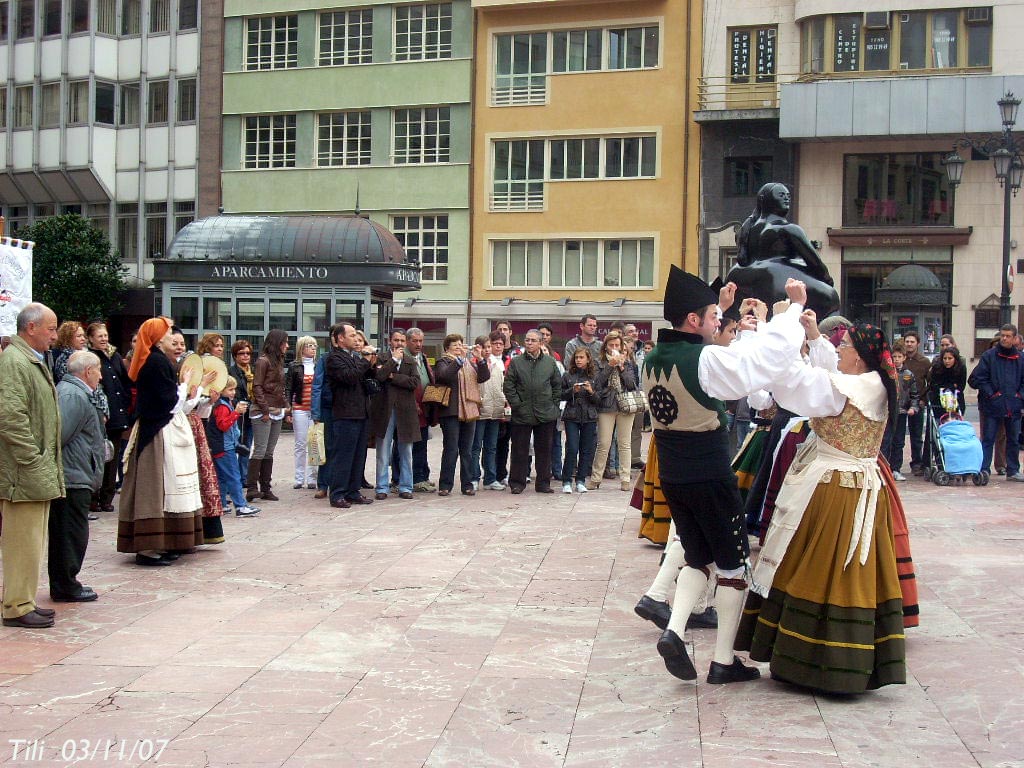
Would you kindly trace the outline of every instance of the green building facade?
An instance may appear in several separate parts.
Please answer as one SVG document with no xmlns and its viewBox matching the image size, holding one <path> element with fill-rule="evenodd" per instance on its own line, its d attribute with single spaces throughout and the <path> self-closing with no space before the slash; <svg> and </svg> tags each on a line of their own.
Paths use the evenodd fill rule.
<svg viewBox="0 0 1024 768">
<path fill-rule="evenodd" d="M 395 233 L 410 258 L 420 263 L 422 289 L 399 302 L 395 312 L 399 325 L 419 324 L 432 336 L 445 332 L 447 317 L 465 317 L 469 290 L 472 10 L 469 0 L 408 4 L 368 0 L 327 3 L 297 0 L 224 0 L 223 148 L 221 177 L 223 206 L 227 212 L 277 215 L 345 215 L 358 210 Z"/>
</svg>

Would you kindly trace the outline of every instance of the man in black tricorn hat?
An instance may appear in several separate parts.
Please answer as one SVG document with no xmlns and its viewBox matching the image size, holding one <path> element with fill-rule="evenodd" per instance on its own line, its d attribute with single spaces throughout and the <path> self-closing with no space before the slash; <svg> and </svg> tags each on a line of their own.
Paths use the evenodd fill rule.
<svg viewBox="0 0 1024 768">
<path fill-rule="evenodd" d="M 729 282 L 718 295 L 702 280 L 672 265 L 665 294 L 664 317 L 673 327 L 659 332 L 658 343 L 644 361 L 644 373 L 658 453 L 661 485 L 684 549 L 686 565 L 679 574 L 669 624 L 656 645 L 670 673 L 683 680 L 696 680 L 696 672 L 681 637 L 693 606 L 706 589 L 713 563 L 717 577 L 716 604 L 719 618 L 714 657 L 706 681 L 717 684 L 752 680 L 760 676 L 758 669 L 745 666 L 732 652 L 745 594 L 749 550 L 740 495 L 730 464 L 724 400 L 741 398 L 772 383 L 762 371 L 777 370 L 804 336 L 799 322 L 769 322 L 753 334 L 756 321 L 748 314 L 741 323 L 741 336 L 730 347 L 712 344 L 720 323 L 720 312 L 732 305 L 737 286 Z M 786 313 L 801 314 L 806 298 L 804 283 L 791 279 L 785 287 L 792 304 Z"/>
</svg>

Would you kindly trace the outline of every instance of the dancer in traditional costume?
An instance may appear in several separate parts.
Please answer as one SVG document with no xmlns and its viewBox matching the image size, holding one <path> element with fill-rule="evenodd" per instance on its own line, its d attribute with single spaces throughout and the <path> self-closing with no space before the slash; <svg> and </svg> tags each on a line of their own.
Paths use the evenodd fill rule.
<svg viewBox="0 0 1024 768">
<path fill-rule="evenodd" d="M 770 662 L 773 677 L 814 689 L 842 693 L 854 693 L 905 681 L 904 639 L 901 588 L 897 569 L 889 495 L 885 493 L 877 456 L 887 420 L 896 404 L 895 373 L 884 332 L 871 325 L 856 325 L 845 333 L 831 367 L 796 364 L 775 382 L 771 391 L 779 404 L 809 417 L 814 434 L 803 446 L 782 485 L 769 531 L 754 571 L 751 592 L 735 648 L 749 651 L 752 659 Z M 801 320 L 813 345 L 820 335 L 810 311 Z"/>
<path fill-rule="evenodd" d="M 169 565 L 176 557 L 172 552 L 189 550 L 204 542 L 201 513 L 203 504 L 200 492 L 195 442 L 185 413 L 198 403 L 198 397 L 178 382 L 172 361 L 175 357 L 171 320 L 159 316 L 146 321 L 139 330 L 128 375 L 139 387 L 136 408 L 137 418 L 125 454 L 125 476 L 119 503 L 117 551 L 136 554 L 136 563 L 142 565 Z M 214 379 L 212 372 L 202 383 L 208 384 Z"/>
<path fill-rule="evenodd" d="M 657 443 L 661 484 L 680 537 L 686 565 L 678 575 L 671 618 L 656 647 L 671 674 L 683 680 L 696 679 L 696 671 L 681 638 L 688 616 L 707 588 L 713 563 L 716 571 L 718 625 L 714 656 L 707 678 L 709 683 L 741 682 L 758 678 L 759 670 L 745 666 L 733 653 L 733 643 L 743 604 L 749 550 L 738 487 L 730 463 L 725 400 L 743 397 L 770 386 L 773 379 L 764 373 L 785 371 L 805 335 L 796 319 L 807 296 L 803 284 L 792 280 L 787 288 L 795 306 L 766 325 L 762 331 L 727 347 L 711 345 L 719 325 L 717 303 L 731 305 L 736 286 L 729 284 L 719 297 L 699 279 L 673 266 L 666 289 L 664 315 L 674 328 L 660 331 L 658 343 L 645 360 L 644 373 Z"/>
</svg>

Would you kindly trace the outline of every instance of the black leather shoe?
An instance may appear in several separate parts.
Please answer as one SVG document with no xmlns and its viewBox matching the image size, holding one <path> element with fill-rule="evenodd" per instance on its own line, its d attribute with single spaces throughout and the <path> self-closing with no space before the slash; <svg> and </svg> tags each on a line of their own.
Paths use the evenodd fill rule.
<svg viewBox="0 0 1024 768">
<path fill-rule="evenodd" d="M 37 613 L 44 617 L 48 618 L 52 618 L 56 615 L 56 611 L 54 609 L 44 608 L 37 607 L 33 610 Z"/>
<path fill-rule="evenodd" d="M 364 505 L 373 503 L 373 499 L 360 495 L 355 498 L 345 498 L 351 505 Z"/>
<path fill-rule="evenodd" d="M 97 593 L 90 587 L 82 587 L 77 594 L 61 594 L 51 593 L 51 599 L 55 602 L 88 602 L 96 600 L 98 597 Z"/>
<path fill-rule="evenodd" d="M 653 622 L 659 629 L 666 630 L 671 616 L 671 609 L 668 602 L 655 600 L 644 594 L 634 608 L 635 613 L 643 619 Z"/>
<path fill-rule="evenodd" d="M 161 556 L 156 558 L 137 553 L 135 561 L 137 565 L 146 566 L 168 566 L 172 565 L 172 561 L 164 559 Z"/>
<path fill-rule="evenodd" d="M 47 617 L 39 614 L 34 610 L 22 616 L 14 618 L 3 618 L 2 623 L 4 627 L 14 627 L 32 629 L 48 628 L 54 626 L 55 621 L 53 617 Z"/>
<path fill-rule="evenodd" d="M 330 506 L 334 508 L 347 509 L 351 507 L 351 504 L 348 500 L 342 499 L 338 500 L 334 500 L 330 501 Z"/>
<path fill-rule="evenodd" d="M 714 607 L 708 607 L 703 613 L 690 615 L 687 620 L 686 629 L 710 628 L 714 629 L 718 627 L 718 617 Z"/>
<path fill-rule="evenodd" d="M 760 677 L 760 672 L 757 668 L 744 666 L 739 658 L 735 656 L 731 665 L 726 665 L 715 662 L 711 663 L 707 679 L 708 684 L 721 684 L 751 681 Z"/>
<path fill-rule="evenodd" d="M 512 494 L 519 494 L 523 493 L 524 488 L 521 486 L 510 486 L 510 490 Z"/>
<path fill-rule="evenodd" d="M 697 673 L 690 659 L 682 639 L 672 630 L 666 629 L 657 643 L 657 651 L 663 657 L 667 671 L 679 679 L 688 681 L 696 679 Z"/>
<path fill-rule="evenodd" d="M 169 551 L 164 553 L 160 556 L 162 560 L 172 562 L 177 561 L 181 556 L 180 552 Z"/>
<path fill-rule="evenodd" d="M 535 486 L 535 493 L 549 494 L 554 493 L 554 490 L 549 486 Z"/>
</svg>

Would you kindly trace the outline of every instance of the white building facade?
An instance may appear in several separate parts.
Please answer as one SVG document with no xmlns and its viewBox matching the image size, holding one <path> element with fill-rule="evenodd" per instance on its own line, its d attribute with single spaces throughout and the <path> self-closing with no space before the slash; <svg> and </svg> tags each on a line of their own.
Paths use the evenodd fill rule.
<svg viewBox="0 0 1024 768">
<path fill-rule="evenodd" d="M 10 234 L 41 217 L 63 213 L 80 213 L 108 232 L 136 284 L 146 284 L 152 276 L 151 258 L 163 255 L 175 232 L 194 218 L 197 189 L 199 30 L 199 0 L 13 0 L 0 2 L 0 149 L 6 165 L 0 176 L 0 201 Z"/>
<path fill-rule="evenodd" d="M 949 0 L 915 0 L 897 5 L 881 0 L 771 0 L 757 3 L 718 4 L 705 10 L 705 126 L 734 122 L 736 141 L 723 154 L 726 193 L 753 195 L 762 181 L 779 180 L 792 186 L 795 205 L 792 216 L 821 247 L 821 255 L 834 277 L 843 301 L 842 311 L 853 319 L 879 322 L 895 339 L 911 329 L 919 332 L 927 352 L 943 333 L 952 332 L 967 359 L 976 359 L 996 330 L 1002 274 L 1003 194 L 989 158 L 968 151 L 962 185 L 951 189 L 943 162 L 958 137 L 978 138 L 1002 129 L 997 101 L 1008 91 L 1024 96 L 1024 71 L 1017 42 L 1024 31 L 1024 7 L 1010 0 L 987 0 L 983 4 Z M 774 178 L 771 147 L 743 155 L 742 126 L 777 125 L 776 151 L 791 159 L 785 178 Z M 710 232 L 720 222 L 710 216 L 706 223 L 709 272 L 727 263 L 733 244 L 733 231 Z M 919 285 L 928 301 L 917 302 L 905 283 L 889 285 L 888 276 L 907 263 L 924 267 L 933 277 Z M 1014 247 L 1024 234 L 1024 199 L 1013 198 L 1011 241 Z M 1020 323 L 1020 287 L 1011 297 L 1014 322 Z M 1011 265 L 1017 267 L 1018 252 L 1011 251 Z"/>
</svg>

